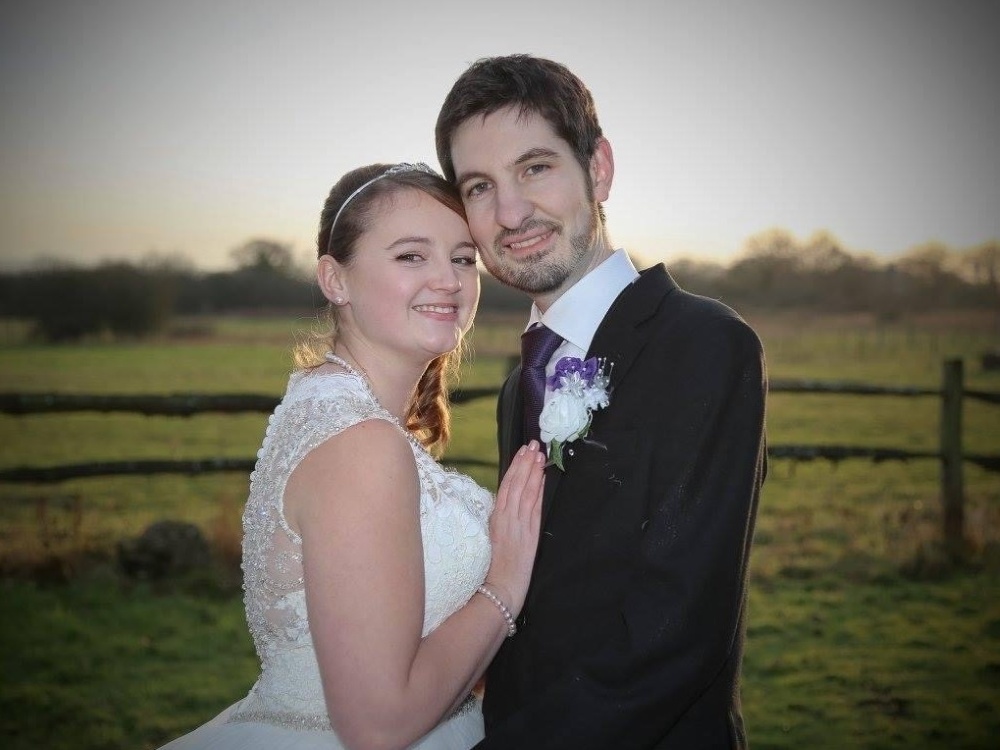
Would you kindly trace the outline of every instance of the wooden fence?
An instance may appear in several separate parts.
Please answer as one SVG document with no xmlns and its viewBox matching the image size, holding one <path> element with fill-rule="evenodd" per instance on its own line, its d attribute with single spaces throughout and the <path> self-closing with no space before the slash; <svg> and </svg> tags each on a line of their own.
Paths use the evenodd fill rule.
<svg viewBox="0 0 1000 750">
<path fill-rule="evenodd" d="M 962 408 L 965 399 L 1000 405 L 1000 393 L 964 389 L 963 360 L 954 359 L 943 362 L 942 386 L 938 388 L 880 386 L 860 383 L 796 380 L 774 380 L 769 385 L 769 393 L 830 394 L 861 396 L 936 397 L 941 400 L 939 451 L 916 451 L 886 447 L 866 447 L 835 445 L 768 445 L 769 457 L 802 461 L 825 459 L 834 461 L 852 458 L 864 458 L 879 462 L 889 460 L 933 459 L 940 461 L 944 538 L 948 544 L 960 544 L 964 538 L 964 502 L 963 463 L 972 463 L 990 471 L 1000 472 L 1000 456 L 964 453 L 962 441 Z M 0 414 L 17 415 L 75 412 L 137 413 L 150 416 L 189 416 L 205 413 L 271 412 L 279 402 L 279 397 L 253 394 L 217 395 L 184 394 L 164 395 L 80 395 L 43 393 L 31 394 L 0 393 Z M 0 470 L 0 482 L 55 483 L 73 479 L 111 475 L 192 474 L 233 471 L 251 472 L 256 459 L 205 458 L 184 460 L 129 460 L 40 467 L 19 467 Z M 450 394 L 452 402 L 458 404 L 497 395 L 498 387 L 459 389 Z M 455 465 L 496 467 L 495 463 L 472 457 L 448 456 L 445 462 Z"/>
</svg>

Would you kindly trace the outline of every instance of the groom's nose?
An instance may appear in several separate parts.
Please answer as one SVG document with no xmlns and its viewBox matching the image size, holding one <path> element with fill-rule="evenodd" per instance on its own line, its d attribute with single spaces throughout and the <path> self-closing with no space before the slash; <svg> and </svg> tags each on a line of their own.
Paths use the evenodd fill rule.
<svg viewBox="0 0 1000 750">
<path fill-rule="evenodd" d="M 496 201 L 496 220 L 498 224 L 506 229 L 514 230 L 519 228 L 532 214 L 534 210 L 534 205 L 517 185 L 502 186 L 498 185 Z"/>
</svg>

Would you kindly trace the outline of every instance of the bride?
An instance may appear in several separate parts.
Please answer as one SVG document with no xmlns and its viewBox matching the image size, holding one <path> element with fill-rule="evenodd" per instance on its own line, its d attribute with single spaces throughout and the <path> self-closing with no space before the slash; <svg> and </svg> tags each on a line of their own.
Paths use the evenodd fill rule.
<svg viewBox="0 0 1000 750">
<path fill-rule="evenodd" d="M 544 457 L 534 442 L 522 449 L 501 483 L 495 499 L 468 477 L 442 468 L 433 457 L 450 436 L 445 383 L 455 352 L 472 321 L 480 292 L 475 250 L 456 189 L 423 164 L 371 165 L 347 173 L 332 189 L 321 214 L 317 278 L 331 305 L 333 328 L 321 356 L 301 356 L 281 403 L 271 416 L 251 481 L 244 517 L 243 568 L 247 619 L 261 664 L 261 675 L 247 696 L 204 725 L 165 746 L 171 750 L 195 748 L 293 750 L 352 748 L 420 748 L 424 750 L 463 750 L 483 737 L 482 715 L 473 689 L 505 637 L 514 636 L 538 541 Z"/>
</svg>

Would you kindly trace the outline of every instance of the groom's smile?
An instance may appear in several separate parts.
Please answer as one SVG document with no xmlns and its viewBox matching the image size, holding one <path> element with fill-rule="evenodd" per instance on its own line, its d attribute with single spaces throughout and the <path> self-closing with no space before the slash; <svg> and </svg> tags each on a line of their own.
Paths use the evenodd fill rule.
<svg viewBox="0 0 1000 750">
<path fill-rule="evenodd" d="M 493 244 L 494 252 L 499 258 L 508 255 L 517 260 L 535 260 L 543 257 L 553 250 L 554 242 L 562 232 L 562 227 L 556 222 L 538 219 L 531 219 L 526 222 L 517 231 L 502 230 Z"/>
</svg>

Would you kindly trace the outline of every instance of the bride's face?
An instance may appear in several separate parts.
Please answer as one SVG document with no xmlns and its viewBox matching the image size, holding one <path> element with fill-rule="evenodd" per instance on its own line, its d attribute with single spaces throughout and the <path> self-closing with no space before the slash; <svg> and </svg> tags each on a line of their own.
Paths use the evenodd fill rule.
<svg viewBox="0 0 1000 750">
<path fill-rule="evenodd" d="M 471 325 L 478 302 L 480 289 L 476 250 L 467 225 L 461 216 L 420 190 L 405 190 L 384 201 L 373 216 L 369 227 L 357 242 L 353 262 L 340 270 L 347 304 L 341 307 L 341 332 L 361 339 L 370 346 L 414 355 L 428 360 L 454 349 Z"/>
</svg>

